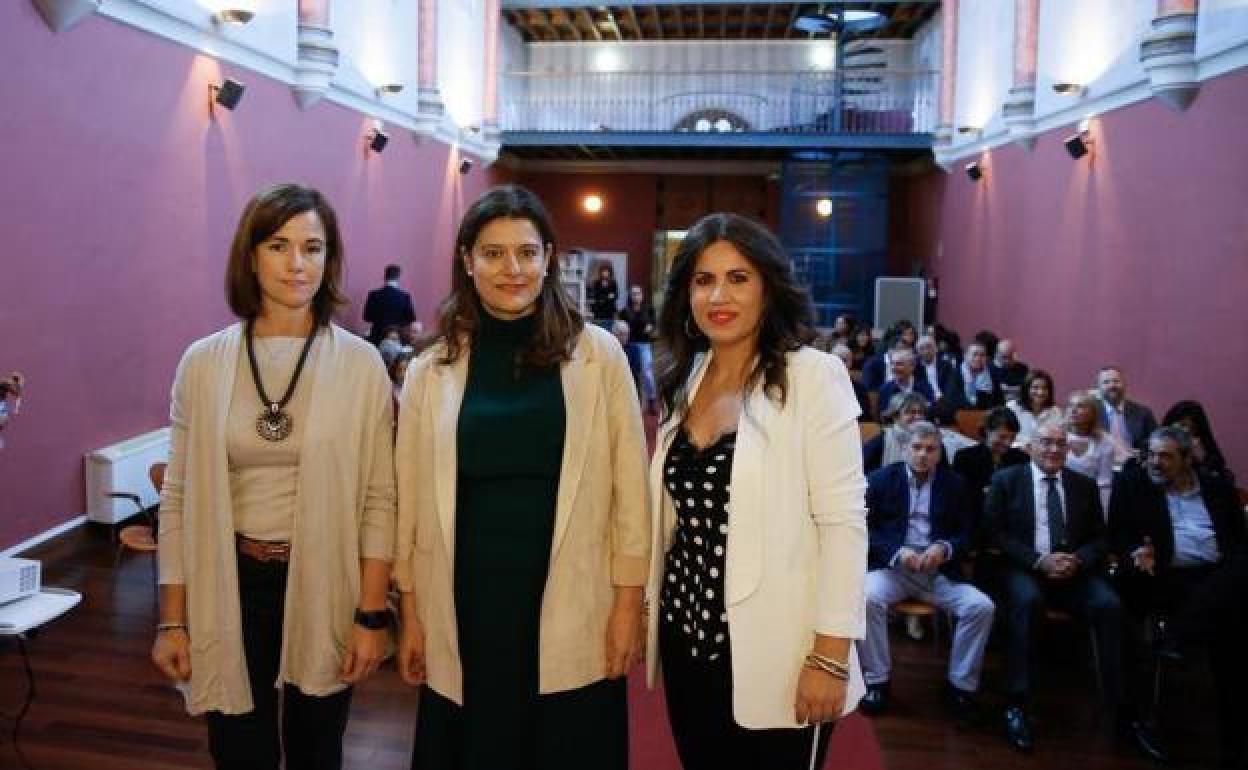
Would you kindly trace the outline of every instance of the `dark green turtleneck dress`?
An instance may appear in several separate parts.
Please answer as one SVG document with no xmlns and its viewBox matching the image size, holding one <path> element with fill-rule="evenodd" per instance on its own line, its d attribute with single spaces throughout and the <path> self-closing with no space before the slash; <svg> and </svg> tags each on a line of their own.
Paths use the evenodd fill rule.
<svg viewBox="0 0 1248 770">
<path fill-rule="evenodd" d="M 598 683 L 573 691 L 539 697 L 539 653 L 541 607 L 549 563 L 567 415 L 558 367 L 517 372 L 515 354 L 533 335 L 535 316 L 505 322 L 485 314 L 471 351 L 466 386 L 458 421 L 455 562 L 455 597 L 460 653 L 464 675 L 462 708 L 425 687 L 422 694 L 412 767 L 421 770 L 550 770 L 567 767 L 625 768 L 627 763 L 627 712 L 622 681 Z"/>
</svg>

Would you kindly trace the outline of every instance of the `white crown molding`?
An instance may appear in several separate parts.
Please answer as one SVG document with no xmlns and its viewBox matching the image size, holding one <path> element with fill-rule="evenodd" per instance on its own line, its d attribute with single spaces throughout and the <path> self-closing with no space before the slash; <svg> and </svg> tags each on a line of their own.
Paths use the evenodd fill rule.
<svg viewBox="0 0 1248 770">
<path fill-rule="evenodd" d="M 208 10 L 175 12 L 142 0 L 108 0 L 99 6 L 98 14 L 184 46 L 227 63 L 247 69 L 296 89 L 304 85 L 296 62 L 280 59 L 265 51 L 242 43 L 216 31 Z M 364 93 L 334 79 L 323 93 L 324 99 L 367 116 L 381 119 L 390 125 L 414 132 L 421 138 L 428 138 L 454 145 L 478 158 L 486 165 L 494 162 L 499 152 L 499 144 L 468 134 L 447 116 L 439 103 L 429 102 L 422 111 L 412 112 L 391 106 L 371 92 Z"/>
</svg>

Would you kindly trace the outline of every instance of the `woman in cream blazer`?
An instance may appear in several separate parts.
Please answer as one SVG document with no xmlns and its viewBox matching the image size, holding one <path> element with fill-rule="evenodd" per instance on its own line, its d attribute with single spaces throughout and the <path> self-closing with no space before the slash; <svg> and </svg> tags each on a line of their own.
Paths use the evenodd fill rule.
<svg viewBox="0 0 1248 770">
<path fill-rule="evenodd" d="M 397 447 L 400 510 L 395 567 L 403 614 L 398 668 L 408 683 L 428 682 L 422 693 L 412 766 L 430 768 L 627 768 L 627 715 L 623 677 L 641 652 L 642 592 L 649 568 L 650 516 L 645 483 L 645 445 L 639 407 L 626 357 L 614 336 L 583 323 L 558 286 L 551 227 L 540 201 L 525 189 L 508 186 L 489 191 L 468 210 L 457 235 L 451 295 L 443 307 L 439 340 L 409 367 L 401 400 Z"/>
<path fill-rule="evenodd" d="M 209 746 L 217 768 L 309 770 L 340 767 L 352 685 L 375 670 L 386 650 L 386 599 L 395 522 L 391 395 L 384 367 L 371 345 L 329 321 L 341 301 L 342 246 L 334 212 L 316 190 L 285 183 L 258 192 L 242 214 L 227 267 L 227 300 L 242 321 L 191 345 L 177 369 L 171 402 L 172 443 L 159 514 L 160 621 L 151 657 L 166 675 L 187 685 L 188 711 L 207 714 Z"/>
<path fill-rule="evenodd" d="M 667 351 L 660 390 L 666 413 L 649 474 L 655 508 L 654 558 L 649 581 L 648 678 L 651 683 L 662 668 L 672 729 L 685 770 L 708 768 L 805 769 L 825 751 L 829 730 L 809 726 L 835 720 L 855 706 L 864 689 L 851 641 L 864 635 L 865 489 L 856 419 L 860 411 L 842 361 L 802 344 L 811 337 L 809 300 L 792 279 L 788 260 L 776 239 L 758 224 L 734 215 L 712 214 L 693 226 L 676 255 L 659 326 Z"/>
</svg>

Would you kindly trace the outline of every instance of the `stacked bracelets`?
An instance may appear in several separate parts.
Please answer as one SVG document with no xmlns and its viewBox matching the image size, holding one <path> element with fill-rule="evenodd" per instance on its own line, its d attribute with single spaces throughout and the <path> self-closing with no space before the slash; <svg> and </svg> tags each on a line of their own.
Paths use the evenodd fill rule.
<svg viewBox="0 0 1248 770">
<path fill-rule="evenodd" d="M 849 681 L 849 664 L 815 652 L 810 652 L 805 658 L 805 666 L 814 669 L 827 673 L 840 680 Z"/>
<path fill-rule="evenodd" d="M 161 623 L 157 625 L 157 633 L 174 630 L 187 630 L 187 624 L 180 622 L 170 622 L 168 623 Z"/>
</svg>

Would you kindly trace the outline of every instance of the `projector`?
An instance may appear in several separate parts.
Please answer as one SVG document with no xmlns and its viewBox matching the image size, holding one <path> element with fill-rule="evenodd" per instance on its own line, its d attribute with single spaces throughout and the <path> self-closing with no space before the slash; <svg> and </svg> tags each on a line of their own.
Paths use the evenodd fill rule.
<svg viewBox="0 0 1248 770">
<path fill-rule="evenodd" d="M 5 604 L 37 594 L 40 589 L 40 563 L 34 560 L 6 557 L 0 557 L 0 605 Z"/>
</svg>

